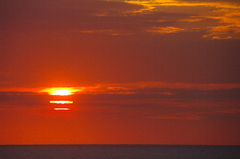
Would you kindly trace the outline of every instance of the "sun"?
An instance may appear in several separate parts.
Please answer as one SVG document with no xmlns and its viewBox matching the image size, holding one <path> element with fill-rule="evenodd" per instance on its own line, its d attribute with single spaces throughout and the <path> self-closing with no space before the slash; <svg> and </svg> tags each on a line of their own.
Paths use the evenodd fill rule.
<svg viewBox="0 0 240 159">
<path fill-rule="evenodd" d="M 51 95 L 58 96 L 67 96 L 72 95 L 76 92 L 81 91 L 83 90 L 78 88 L 72 87 L 54 87 L 50 88 L 47 88 L 40 91 L 42 92 L 46 92 Z"/>
<path fill-rule="evenodd" d="M 63 89 L 61 90 L 53 90 L 51 93 L 51 95 L 58 95 L 63 96 L 72 95 L 72 92 L 69 90 Z"/>
<path fill-rule="evenodd" d="M 73 101 L 71 99 L 72 97 L 70 96 L 74 94 L 74 93 L 83 91 L 86 88 L 84 87 L 53 87 L 51 88 L 46 88 L 39 91 L 40 92 L 48 93 L 49 95 L 54 96 L 58 96 L 57 99 L 54 100 L 55 97 L 53 97 L 53 100 L 50 100 L 49 103 L 56 105 L 69 105 L 73 104 Z M 57 108 L 53 110 L 64 110 L 69 109 L 70 111 L 70 108 Z M 67 96 L 65 97 L 60 97 L 62 96 Z M 69 95 L 70 97 L 68 97 Z"/>
</svg>

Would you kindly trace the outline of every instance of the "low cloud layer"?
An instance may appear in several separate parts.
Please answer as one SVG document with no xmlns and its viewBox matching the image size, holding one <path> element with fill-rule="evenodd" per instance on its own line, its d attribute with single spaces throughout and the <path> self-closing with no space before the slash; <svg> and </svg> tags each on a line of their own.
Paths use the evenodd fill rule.
<svg viewBox="0 0 240 159">
<path fill-rule="evenodd" d="M 239 96 L 240 92 L 239 85 L 235 84 L 225 84 L 220 85 L 204 84 L 178 84 L 148 83 L 129 83 L 124 85 L 120 84 L 111 85 L 105 84 L 95 86 L 81 87 L 80 91 L 71 96 L 52 96 L 43 92 L 1 92 L 0 100 L 1 104 L 1 110 L 15 109 L 19 110 L 24 109 L 31 110 L 35 110 L 35 113 L 39 115 L 44 115 L 44 112 L 48 114 L 50 110 L 54 107 L 54 104 L 49 103 L 50 100 L 72 100 L 74 105 L 69 105 L 76 110 L 74 114 L 90 113 L 105 114 L 114 114 L 116 113 L 137 116 L 141 118 L 173 120 L 200 120 L 208 118 L 211 118 L 216 115 L 221 117 L 224 113 L 230 117 L 233 114 L 239 113 Z"/>
</svg>

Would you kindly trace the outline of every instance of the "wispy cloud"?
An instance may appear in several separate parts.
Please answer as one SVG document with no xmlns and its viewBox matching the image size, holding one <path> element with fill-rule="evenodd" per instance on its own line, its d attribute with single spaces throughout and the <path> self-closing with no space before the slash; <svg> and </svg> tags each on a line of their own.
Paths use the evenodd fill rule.
<svg viewBox="0 0 240 159">
<path fill-rule="evenodd" d="M 146 118 L 158 119 L 173 120 L 199 120 L 205 118 L 198 115 L 171 115 L 169 116 L 162 116 L 148 117 Z"/>
<path fill-rule="evenodd" d="M 228 109 L 224 110 L 215 111 L 212 113 L 224 113 L 231 114 L 240 113 L 240 109 Z"/>
<path fill-rule="evenodd" d="M 139 33 L 156 33 L 161 34 L 189 32 L 205 32 L 202 36 L 203 38 L 216 39 L 236 39 L 240 38 L 240 7 L 239 3 L 235 3 L 218 1 L 209 1 L 199 2 L 195 1 L 167 0 L 153 0 L 115 1 L 74 1 L 74 3 L 68 2 L 53 2 L 43 3 L 39 1 L 32 3 L 27 0 L 22 3 L 22 6 L 16 6 L 16 4 L 6 3 L 6 7 L 2 9 L 4 14 L 10 13 L 7 19 L 3 18 L 3 21 L 6 21 L 6 26 L 1 28 L 2 31 L 11 30 L 11 29 L 25 31 L 36 31 L 33 29 L 38 29 L 37 31 L 58 31 L 65 31 L 69 32 L 98 34 L 102 33 L 110 35 L 131 35 Z M 34 11 L 28 9 L 27 4 L 36 9 Z M 15 5 L 15 11 L 13 11 L 12 5 Z M 32 13 L 31 16 L 27 13 Z"/>
<path fill-rule="evenodd" d="M 192 13 L 192 16 L 187 17 L 183 18 L 177 20 L 180 21 L 184 21 L 193 23 L 197 23 L 195 26 L 191 25 L 183 25 L 182 29 L 191 32 L 195 30 L 196 32 L 196 26 L 201 26 L 197 28 L 200 31 L 206 31 L 206 34 L 202 37 L 206 38 L 217 39 L 232 39 L 232 38 L 236 39 L 240 38 L 240 19 L 239 21 L 240 13 L 240 7 L 239 3 L 224 2 L 216 1 L 209 1 L 199 2 L 195 1 L 167 0 L 162 1 L 158 0 L 148 1 L 141 1 L 138 0 L 134 1 L 124 1 L 127 3 L 141 5 L 145 8 L 138 11 L 143 14 L 153 14 L 157 12 L 169 12 L 162 7 L 167 7 L 170 11 L 172 6 L 176 9 L 172 12 L 176 12 L 180 13 L 184 12 L 184 8 L 186 9 L 185 12 Z M 194 9 L 187 11 L 187 7 L 196 8 L 194 11 Z M 218 20 L 210 22 L 206 22 L 207 19 Z M 175 25 L 177 26 L 171 26 L 177 28 L 181 23 Z M 160 32 L 162 33 L 172 33 L 170 32 Z M 160 31 L 158 31 L 155 29 L 156 33 Z M 146 30 L 149 31 L 149 29 Z"/>
<path fill-rule="evenodd" d="M 162 34 L 175 33 L 185 30 L 186 29 L 183 29 L 175 27 L 153 27 L 147 30 L 149 32 Z"/>
<path fill-rule="evenodd" d="M 167 114 L 164 114 L 156 116 L 147 117 L 145 118 L 157 119 L 174 120 L 199 120 L 209 118 L 213 117 L 212 116 L 212 114 L 216 114 L 217 116 L 221 116 L 223 114 L 236 114 L 240 113 L 240 109 L 222 109 L 224 110 L 210 111 L 212 110 L 207 111 L 193 112 L 186 112 L 178 113 L 172 112 L 174 113 L 169 114 L 165 112 Z"/>
</svg>

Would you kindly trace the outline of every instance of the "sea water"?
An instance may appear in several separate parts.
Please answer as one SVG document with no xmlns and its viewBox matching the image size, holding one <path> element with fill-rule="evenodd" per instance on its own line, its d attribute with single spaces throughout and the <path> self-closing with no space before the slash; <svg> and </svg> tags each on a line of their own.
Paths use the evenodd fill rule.
<svg viewBox="0 0 240 159">
<path fill-rule="evenodd" d="M 189 145 L 0 145 L 0 158 L 3 159 L 240 159 L 240 146 L 213 146 L 193 145 L 195 146 Z"/>
</svg>

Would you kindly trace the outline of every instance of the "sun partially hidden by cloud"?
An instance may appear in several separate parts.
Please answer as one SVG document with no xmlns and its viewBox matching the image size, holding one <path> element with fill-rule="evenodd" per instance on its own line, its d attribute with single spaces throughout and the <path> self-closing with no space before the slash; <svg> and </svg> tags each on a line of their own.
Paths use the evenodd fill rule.
<svg viewBox="0 0 240 159">
<path fill-rule="evenodd" d="M 84 88 L 67 87 L 54 87 L 52 88 L 47 88 L 40 91 L 41 92 L 46 92 L 50 94 L 51 95 L 65 96 L 72 95 L 76 92 L 83 91 Z"/>
</svg>

